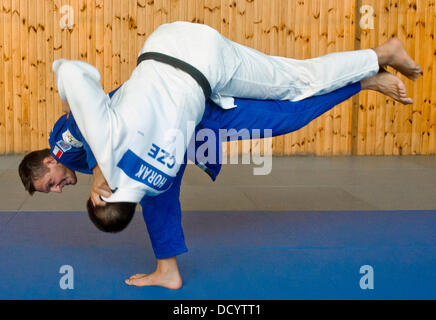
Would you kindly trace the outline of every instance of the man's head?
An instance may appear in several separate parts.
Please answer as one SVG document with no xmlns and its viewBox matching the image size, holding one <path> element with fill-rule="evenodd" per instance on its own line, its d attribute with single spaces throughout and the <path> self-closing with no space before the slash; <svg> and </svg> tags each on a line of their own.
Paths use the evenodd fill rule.
<svg viewBox="0 0 436 320">
<path fill-rule="evenodd" d="M 136 203 L 122 202 L 108 203 L 104 206 L 94 206 L 89 198 L 87 202 L 87 208 L 89 217 L 96 227 L 100 230 L 105 232 L 116 233 L 121 231 L 125 229 L 132 219 L 134 215 L 136 207 Z"/>
<path fill-rule="evenodd" d="M 54 192 L 62 192 L 63 187 L 67 185 L 73 185 L 77 183 L 77 178 L 75 172 L 69 169 L 57 161 L 51 154 L 49 149 L 45 149 L 41 150 L 35 151 L 26 155 L 21 162 L 18 169 L 20 177 L 25 188 L 32 196 L 35 191 L 47 193 Z"/>
</svg>

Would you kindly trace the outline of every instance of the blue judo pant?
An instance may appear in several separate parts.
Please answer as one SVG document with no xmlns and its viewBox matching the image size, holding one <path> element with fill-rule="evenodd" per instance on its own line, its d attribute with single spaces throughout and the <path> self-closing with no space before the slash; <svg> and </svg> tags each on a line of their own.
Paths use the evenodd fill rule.
<svg viewBox="0 0 436 320">
<path fill-rule="evenodd" d="M 281 101 L 273 101 L 266 103 L 258 100 L 238 99 L 237 108 L 225 110 L 209 100 L 201 122 L 197 128 L 208 128 L 213 130 L 224 129 L 228 130 L 233 129 L 237 131 L 244 129 L 253 130 L 258 128 L 262 134 L 265 129 L 272 129 L 272 136 L 278 136 L 298 130 L 334 107 L 361 91 L 361 83 L 355 83 L 327 94 L 319 96 L 314 96 L 297 102 Z M 151 240 L 156 258 L 161 259 L 169 258 L 187 252 L 182 225 L 181 207 L 179 198 L 181 184 L 187 161 L 181 167 L 170 189 L 161 195 L 154 197 L 144 197 L 140 203 L 143 210 L 143 215 Z M 218 170 L 214 175 L 218 174 L 220 167 L 218 163 Z"/>
</svg>

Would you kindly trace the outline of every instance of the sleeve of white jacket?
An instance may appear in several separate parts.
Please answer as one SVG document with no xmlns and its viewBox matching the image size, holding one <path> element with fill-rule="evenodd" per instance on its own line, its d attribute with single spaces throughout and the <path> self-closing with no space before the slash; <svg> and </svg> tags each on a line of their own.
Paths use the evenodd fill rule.
<svg viewBox="0 0 436 320">
<path fill-rule="evenodd" d="M 53 70 L 56 76 L 56 80 L 59 93 L 62 100 L 67 101 L 78 126 L 83 136 L 88 143 L 96 158 L 103 172 L 111 172 L 104 169 L 112 164 L 100 163 L 99 159 L 104 159 L 104 156 L 110 144 L 108 143 L 110 131 L 110 113 L 109 106 L 110 100 L 101 86 L 100 82 L 100 74 L 96 68 L 82 61 L 75 61 L 63 59 L 58 59 L 53 64 Z"/>
</svg>

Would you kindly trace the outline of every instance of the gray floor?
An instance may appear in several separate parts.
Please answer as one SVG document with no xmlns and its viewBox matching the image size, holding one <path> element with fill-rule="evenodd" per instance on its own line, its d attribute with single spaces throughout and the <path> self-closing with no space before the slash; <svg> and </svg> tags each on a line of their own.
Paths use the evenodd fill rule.
<svg viewBox="0 0 436 320">
<path fill-rule="evenodd" d="M 354 211 L 379 210 L 436 210 L 436 156 L 404 156 L 400 157 L 296 157 L 274 158 L 271 173 L 266 176 L 253 176 L 254 165 L 224 165 L 221 173 L 216 182 L 212 182 L 208 176 L 193 165 L 188 165 L 183 182 L 181 200 L 183 210 L 188 211 L 206 210 L 211 211 L 322 211 L 350 210 Z M 0 161 L 0 211 L 85 211 L 85 205 L 92 177 L 79 174 L 77 186 L 65 188 L 63 194 L 37 194 L 30 196 L 25 192 L 17 173 L 17 168 L 22 156 L 1 156 Z"/>
</svg>

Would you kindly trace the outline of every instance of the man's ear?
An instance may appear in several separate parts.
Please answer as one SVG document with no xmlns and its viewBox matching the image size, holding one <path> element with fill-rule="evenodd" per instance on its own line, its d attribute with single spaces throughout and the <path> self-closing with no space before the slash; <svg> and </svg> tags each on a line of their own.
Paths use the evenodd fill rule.
<svg viewBox="0 0 436 320">
<path fill-rule="evenodd" d="M 57 160 L 51 155 L 50 155 L 46 157 L 42 160 L 43 165 L 46 166 L 50 165 L 57 164 Z"/>
</svg>

